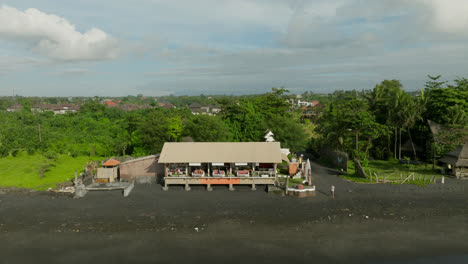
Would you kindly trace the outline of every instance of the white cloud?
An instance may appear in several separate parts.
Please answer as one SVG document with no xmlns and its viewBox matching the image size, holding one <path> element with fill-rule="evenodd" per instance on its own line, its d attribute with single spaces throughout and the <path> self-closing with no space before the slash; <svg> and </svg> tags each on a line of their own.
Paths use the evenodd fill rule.
<svg viewBox="0 0 468 264">
<path fill-rule="evenodd" d="M 119 45 L 116 39 L 99 29 L 92 28 L 84 33 L 77 31 L 73 25 L 65 19 L 52 14 L 47 14 L 33 8 L 22 11 L 5 5 L 0 8 L 0 38 L 5 39 L 23 42 L 29 45 L 31 49 L 54 59 L 75 61 L 84 60 L 104 60 L 117 58 L 120 54 L 120 50 Z"/>
<path fill-rule="evenodd" d="M 431 7 L 434 13 L 433 23 L 437 28 L 438 30 L 449 33 L 460 33 L 467 34 L 468 22 L 468 1 L 464 0 L 432 0 L 424 2 Z"/>
</svg>

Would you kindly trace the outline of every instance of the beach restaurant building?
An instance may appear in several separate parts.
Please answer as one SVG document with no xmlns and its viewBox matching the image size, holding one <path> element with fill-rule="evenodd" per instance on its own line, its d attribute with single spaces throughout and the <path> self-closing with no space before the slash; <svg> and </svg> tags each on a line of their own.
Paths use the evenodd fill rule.
<svg viewBox="0 0 468 264">
<path fill-rule="evenodd" d="M 179 142 L 175 143 L 169 142 L 164 144 L 160 157 L 158 162 L 164 164 L 164 190 L 168 190 L 169 185 L 185 185 L 185 190 L 190 190 L 190 185 L 206 185 L 208 191 L 211 191 L 213 185 L 228 185 L 230 190 L 234 190 L 234 185 L 251 185 L 253 190 L 258 185 L 274 185 L 277 175 L 277 164 L 282 162 L 281 150 L 279 142 Z"/>
</svg>

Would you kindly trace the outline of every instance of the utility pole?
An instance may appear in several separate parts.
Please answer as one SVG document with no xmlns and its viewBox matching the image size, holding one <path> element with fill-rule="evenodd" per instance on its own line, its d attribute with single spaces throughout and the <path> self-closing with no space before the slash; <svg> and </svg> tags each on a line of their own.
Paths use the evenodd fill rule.
<svg viewBox="0 0 468 264">
<path fill-rule="evenodd" d="M 41 135 L 41 127 L 39 122 L 38 126 L 39 140 L 40 144 L 42 142 Z"/>
</svg>

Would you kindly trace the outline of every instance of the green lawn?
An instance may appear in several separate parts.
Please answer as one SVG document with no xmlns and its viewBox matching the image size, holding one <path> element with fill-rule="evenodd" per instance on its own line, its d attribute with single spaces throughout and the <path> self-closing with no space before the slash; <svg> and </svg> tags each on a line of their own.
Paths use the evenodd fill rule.
<svg viewBox="0 0 468 264">
<path fill-rule="evenodd" d="M 377 174 L 379 181 L 383 181 L 385 177 L 386 182 L 393 182 L 398 183 L 407 178 L 410 174 L 414 173 L 414 181 L 412 176 L 411 180 L 406 182 L 421 185 L 425 183 L 429 183 L 429 179 L 434 176 L 438 179 L 442 178 L 438 171 L 439 167 L 436 167 L 436 171 L 432 171 L 432 164 L 421 164 L 417 165 L 405 164 L 401 164 L 396 160 L 385 161 L 381 160 L 373 160 L 363 167 L 367 175 L 372 174 L 372 182 L 376 181 L 374 173 Z M 370 183 L 370 179 L 366 179 L 358 177 L 355 174 L 354 162 L 349 160 L 348 167 L 348 171 L 349 175 L 343 175 L 344 178 L 358 182 L 365 182 Z M 425 178 L 427 182 L 423 182 Z"/>
<path fill-rule="evenodd" d="M 86 163 L 92 160 L 97 160 L 100 158 L 93 158 L 85 156 L 76 157 L 76 158 L 66 155 L 58 155 L 57 159 L 54 161 L 47 160 L 44 156 L 38 154 L 34 155 L 28 155 L 24 153 L 21 153 L 15 157 L 10 157 L 0 158 L 0 187 L 18 187 L 39 190 L 46 190 L 49 188 L 55 188 L 57 183 L 60 183 L 74 179 L 74 171 L 82 172 Z M 40 178 L 40 169 L 45 164 L 51 164 L 49 170 L 44 173 L 42 178 Z"/>
</svg>

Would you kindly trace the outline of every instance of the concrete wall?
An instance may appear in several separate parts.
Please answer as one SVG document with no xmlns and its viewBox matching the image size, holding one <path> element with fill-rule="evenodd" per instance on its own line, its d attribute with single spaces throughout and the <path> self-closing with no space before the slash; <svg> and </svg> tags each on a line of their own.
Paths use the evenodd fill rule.
<svg viewBox="0 0 468 264">
<path fill-rule="evenodd" d="M 159 158 L 148 158 L 120 164 L 120 180 L 129 182 L 134 181 L 138 183 L 151 183 L 156 182 L 158 178 L 164 178 L 164 165 L 157 162 Z"/>
</svg>

